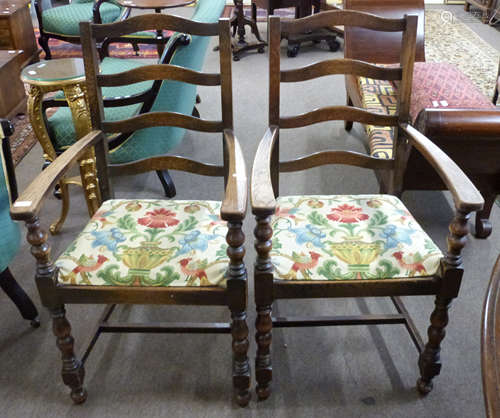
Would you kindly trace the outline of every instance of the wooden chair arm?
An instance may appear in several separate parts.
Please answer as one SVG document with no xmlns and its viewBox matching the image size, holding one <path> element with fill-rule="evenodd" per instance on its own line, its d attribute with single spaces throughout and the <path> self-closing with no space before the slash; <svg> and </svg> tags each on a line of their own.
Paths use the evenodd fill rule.
<svg viewBox="0 0 500 418">
<path fill-rule="evenodd" d="M 92 131 L 74 144 L 53 161 L 48 167 L 39 174 L 21 194 L 12 206 L 10 212 L 12 219 L 17 220 L 29 220 L 37 216 L 41 208 L 43 201 L 53 188 L 75 162 L 84 156 L 87 151 L 101 140 L 105 140 L 104 134 L 100 131 Z"/>
<path fill-rule="evenodd" d="M 443 151 L 424 135 L 410 125 L 405 125 L 401 124 L 400 127 L 406 134 L 410 142 L 432 166 L 452 194 L 456 209 L 462 212 L 469 212 L 481 210 L 484 204 L 484 199 L 474 185 L 453 160 L 450 159 Z"/>
<path fill-rule="evenodd" d="M 228 175 L 224 199 L 222 203 L 221 212 L 221 218 L 228 221 L 240 221 L 244 219 L 246 215 L 248 195 L 247 188 L 247 180 L 246 167 L 242 151 L 238 141 L 231 130 L 224 130 L 224 139 L 229 159 Z"/>
<path fill-rule="evenodd" d="M 276 206 L 276 202 L 271 179 L 271 157 L 275 142 L 278 136 L 278 128 L 275 126 L 271 126 L 267 130 L 257 149 L 253 164 L 251 182 L 251 201 L 252 211 L 255 215 L 262 216 L 268 216 L 274 214 Z"/>
</svg>

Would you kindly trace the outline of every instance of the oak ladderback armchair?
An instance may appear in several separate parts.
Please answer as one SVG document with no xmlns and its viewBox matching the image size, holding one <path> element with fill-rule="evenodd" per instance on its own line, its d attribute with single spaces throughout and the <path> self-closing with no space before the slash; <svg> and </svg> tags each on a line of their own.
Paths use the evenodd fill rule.
<svg viewBox="0 0 500 418">
<path fill-rule="evenodd" d="M 257 150 L 253 166 L 251 184 L 251 206 L 257 222 L 255 233 L 257 256 L 255 267 L 256 336 L 257 348 L 256 366 L 257 394 L 262 400 L 270 396 L 272 375 L 271 353 L 272 327 L 374 324 L 405 324 L 420 354 L 419 361 L 420 375 L 417 386 L 422 395 L 432 390 L 432 380 L 440 371 L 440 344 L 444 337 L 450 303 L 457 296 L 463 272 L 461 252 L 468 232 L 467 224 L 471 211 L 482 208 L 483 198 L 460 169 L 434 144 L 408 124 L 409 100 L 415 48 L 417 16 L 406 16 L 401 19 L 387 19 L 364 13 L 349 11 L 330 11 L 294 21 L 286 21 L 272 15 L 269 20 L 269 127 Z M 387 68 L 352 59 L 333 59 L 286 71 L 280 70 L 280 34 L 303 32 L 336 25 L 357 26 L 379 31 L 399 32 L 403 41 L 399 66 Z M 394 115 L 383 115 L 350 106 L 329 106 L 296 116 L 280 116 L 280 83 L 299 82 L 333 74 L 362 75 L 376 79 L 397 80 L 399 84 L 397 110 Z M 395 127 L 394 158 L 381 159 L 355 152 L 335 150 L 324 151 L 282 162 L 279 156 L 280 130 L 292 129 L 332 120 L 353 121 Z M 405 168 L 405 157 L 410 146 L 415 148 L 434 168 L 451 191 L 457 211 L 450 225 L 447 251 L 442 253 L 395 194 Z M 319 195 L 281 196 L 279 192 L 280 173 L 299 171 L 328 164 L 341 164 L 386 171 L 391 181 L 386 194 L 360 195 Z M 279 299 L 359 297 L 389 296 L 394 303 L 398 314 L 302 318 L 272 317 L 273 302 Z M 425 345 L 400 298 L 407 295 L 436 295 L 435 306 L 428 331 L 429 339 Z M 303 140 L 314 141 L 301 131 Z"/>
<path fill-rule="evenodd" d="M 14 218 L 25 221 L 29 230 L 28 238 L 37 261 L 36 279 L 42 302 L 52 313 L 54 330 L 63 360 L 62 379 L 71 390 L 71 397 L 75 403 L 84 402 L 87 396 L 83 383 L 84 373 L 83 364 L 99 334 L 103 332 L 170 332 L 179 333 L 208 332 L 232 334 L 233 362 L 233 382 L 238 403 L 245 406 L 249 400 L 248 330 L 246 323 L 246 270 L 243 261 L 244 254 L 242 224 L 246 211 L 247 198 L 245 165 L 238 142 L 233 133 L 230 25 L 226 18 L 216 23 L 202 23 L 168 15 L 153 14 L 140 16 L 109 25 L 81 24 L 82 41 L 93 131 L 70 147 L 39 175 L 15 203 L 11 212 Z M 218 36 L 220 47 L 220 73 L 205 73 L 172 65 L 149 65 L 115 74 L 100 74 L 96 43 L 105 37 L 126 35 L 137 30 L 173 30 L 194 38 Z M 206 120 L 169 111 L 154 111 L 118 121 L 105 120 L 102 87 L 133 84 L 142 80 L 167 80 L 206 86 L 221 86 L 222 120 Z M 98 179 L 87 173 L 86 189 L 92 202 L 102 198 L 102 203 L 93 217 L 76 239 L 56 261 L 52 261 L 46 233 L 40 228 L 38 214 L 44 198 L 72 163 L 87 156 L 92 146 L 95 150 Z M 159 156 L 109 167 L 106 134 L 150 129 L 158 126 L 170 126 L 205 132 L 220 132 L 222 136 L 223 165 L 213 165 L 178 156 Z M 165 169 L 174 169 L 206 176 L 224 177 L 225 181 L 224 201 L 139 199 L 114 199 L 109 174 L 126 175 Z M 227 305 L 231 313 L 231 323 L 183 323 L 134 325 L 108 322 L 115 304 Z M 69 322 L 65 315 L 65 303 L 111 304 L 106 309 L 93 342 L 80 360 L 75 356 Z M 151 134 L 151 141 L 158 139 Z"/>
</svg>

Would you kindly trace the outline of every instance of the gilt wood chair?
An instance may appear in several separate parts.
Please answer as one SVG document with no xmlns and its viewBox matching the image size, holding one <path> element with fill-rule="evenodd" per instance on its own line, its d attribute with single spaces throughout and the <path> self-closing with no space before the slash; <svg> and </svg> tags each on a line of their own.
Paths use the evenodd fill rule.
<svg viewBox="0 0 500 418">
<path fill-rule="evenodd" d="M 33 327 L 37 327 L 40 325 L 38 312 L 32 301 L 17 282 L 8 267 L 11 262 L 18 251 L 20 246 L 20 232 L 18 224 L 12 221 L 9 212 L 11 204 L 17 197 L 17 187 L 11 153 L 9 138 L 13 132 L 13 127 L 9 121 L 5 119 L 0 119 L 0 139 L 2 142 L 0 152 L 0 230 L 2 233 L 0 237 L 0 287 L 14 303 L 20 312 L 23 318 L 29 320 Z"/>
<path fill-rule="evenodd" d="M 246 210 L 247 198 L 245 165 L 241 150 L 233 132 L 230 21 L 222 18 L 218 23 L 201 23 L 169 15 L 154 14 L 135 17 L 123 22 L 105 25 L 82 23 L 81 28 L 87 84 L 93 127 L 100 130 L 93 131 L 70 147 L 39 175 L 15 203 L 11 212 L 13 218 L 26 221 L 28 229 L 28 239 L 37 262 L 36 279 L 42 302 L 51 312 L 58 346 L 62 353 L 63 365 L 62 374 L 64 383 L 71 388 L 71 397 L 75 403 L 84 402 L 87 396 L 83 383 L 85 360 L 101 332 L 232 333 L 233 383 L 238 404 L 246 405 L 250 399 L 249 386 L 250 373 L 247 355 L 248 344 L 246 318 L 246 270 L 243 261 L 244 254 L 242 224 Z M 218 36 L 220 48 L 220 73 L 204 73 L 172 65 L 151 65 L 112 75 L 100 74 L 96 42 L 108 36 L 119 36 L 137 31 L 154 29 L 173 30 L 196 38 Z M 90 147 L 95 147 L 98 179 L 89 179 L 95 190 L 98 186 L 104 203 L 77 238 L 54 263 L 51 258 L 47 235 L 40 227 L 39 211 L 44 199 L 71 164 L 84 156 Z M 211 121 L 167 111 L 155 111 L 119 121 L 105 120 L 102 90 L 104 86 L 126 85 L 150 79 L 209 86 L 221 86 L 222 121 Z M 128 132 L 140 129 L 153 129 L 158 126 L 173 126 L 197 131 L 222 133 L 223 165 L 213 165 L 178 156 L 161 156 L 123 164 L 118 167 L 108 167 L 107 133 Z M 202 175 L 225 177 L 225 196 L 223 201 L 131 200 L 114 199 L 109 174 L 126 175 L 165 169 L 174 169 Z M 139 325 L 108 322 L 115 304 L 227 305 L 231 313 L 231 323 L 168 323 Z M 65 315 L 66 303 L 112 304 L 106 308 L 91 344 L 80 360 L 75 354 L 69 323 Z M 100 194 L 91 192 L 93 200 Z"/>
<path fill-rule="evenodd" d="M 407 123 L 410 90 L 414 56 L 417 16 L 406 16 L 401 19 L 388 19 L 354 11 L 329 11 L 297 21 L 280 21 L 279 17 L 271 16 L 269 20 L 270 41 L 269 48 L 269 127 L 257 150 L 252 171 L 251 188 L 251 206 L 257 222 L 255 233 L 257 256 L 255 266 L 256 340 L 257 344 L 256 373 L 258 398 L 265 399 L 270 395 L 272 375 L 271 352 L 272 327 L 374 324 L 404 324 L 419 352 L 420 377 L 416 386 L 423 395 L 432 389 L 432 380 L 440 371 L 440 344 L 444 337 L 450 303 L 458 294 L 463 271 L 461 252 L 467 236 L 467 221 L 471 212 L 482 207 L 483 199 L 461 170 L 436 146 Z M 333 163 L 385 170 L 391 174 L 393 189 L 397 189 L 401 176 L 405 169 L 404 159 L 408 142 L 427 158 L 453 194 L 456 212 L 450 226 L 447 252 L 443 254 L 419 225 L 398 198 L 390 194 L 358 195 L 279 196 L 279 173 L 293 172 Z M 302 68 L 280 71 L 280 32 L 294 33 L 332 25 L 357 26 L 378 30 L 402 33 L 401 64 L 395 68 L 386 68 L 351 59 L 336 59 L 319 62 Z M 280 83 L 304 81 L 326 75 L 346 73 L 400 81 L 397 113 L 387 116 L 348 106 L 331 106 L 296 116 L 280 116 Z M 354 120 L 395 127 L 394 158 L 385 160 L 350 151 L 324 151 L 288 161 L 279 160 L 279 138 L 281 129 L 291 129 L 331 120 Z M 274 301 L 279 299 L 360 297 L 389 296 L 394 303 L 398 314 L 305 318 L 271 316 Z M 425 345 L 399 297 L 409 295 L 436 295 L 435 306 L 428 331 L 429 339 Z"/>
<path fill-rule="evenodd" d="M 45 59 L 49 60 L 52 57 L 49 45 L 49 39 L 52 38 L 62 40 L 69 43 L 80 44 L 79 23 L 89 21 L 96 23 L 111 23 L 117 21 L 126 19 L 130 14 L 130 8 L 125 8 L 111 1 L 105 0 L 73 0 L 69 4 L 61 6 L 48 8 L 45 11 L 42 6 L 42 0 L 35 0 L 34 4 L 39 27 L 40 35 L 38 41 L 45 53 Z"/>
</svg>

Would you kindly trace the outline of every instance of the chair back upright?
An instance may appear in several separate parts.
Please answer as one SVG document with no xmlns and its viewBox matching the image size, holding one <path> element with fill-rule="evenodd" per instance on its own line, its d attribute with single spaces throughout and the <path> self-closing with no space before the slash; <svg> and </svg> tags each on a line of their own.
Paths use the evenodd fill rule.
<svg viewBox="0 0 500 418">
<path fill-rule="evenodd" d="M 278 133 L 274 141 L 271 165 L 274 195 L 278 197 L 278 172 L 290 172 L 315 167 L 320 165 L 340 163 L 374 169 L 389 170 L 395 180 L 404 171 L 405 163 L 404 153 L 408 152 L 403 141 L 398 140 L 398 126 L 408 122 L 415 49 L 417 22 L 417 16 L 405 16 L 400 19 L 389 19 L 362 12 L 341 10 L 334 10 L 295 20 L 282 20 L 277 16 L 269 16 L 269 126 L 277 129 Z M 401 44 L 400 65 L 388 67 L 378 66 L 358 59 L 346 58 L 324 60 L 304 67 L 287 70 L 280 70 L 280 49 L 281 33 L 303 33 L 324 27 L 339 26 L 339 25 L 360 27 L 376 31 L 401 32 Z M 394 115 L 379 114 L 351 106 L 330 106 L 317 109 L 300 115 L 284 117 L 280 115 L 280 83 L 299 82 L 335 74 L 352 75 L 399 82 L 397 110 Z M 313 124 L 336 120 L 341 120 L 381 126 L 395 126 L 394 159 L 381 159 L 350 151 L 324 151 L 291 161 L 279 162 L 279 130 L 303 127 Z"/>
<path fill-rule="evenodd" d="M 92 125 L 94 129 L 101 130 L 105 133 L 126 133 L 161 126 L 169 126 L 204 132 L 218 132 L 233 131 L 231 55 L 230 24 L 229 19 L 221 19 L 216 23 L 202 23 L 171 15 L 150 14 L 134 17 L 118 23 L 98 25 L 87 22 L 81 22 L 82 45 Z M 114 74 L 100 74 L 99 69 L 99 57 L 96 44 L 106 37 L 117 37 L 143 30 L 169 30 L 191 36 L 204 37 L 217 36 L 219 41 L 220 73 L 206 73 L 172 64 L 153 64 Z M 167 111 L 153 105 L 152 111 L 119 121 L 105 121 L 102 88 L 127 85 L 147 80 L 167 80 L 205 86 L 221 86 L 222 120 L 206 120 L 177 112 Z M 117 166 L 121 174 L 135 174 L 148 171 L 168 169 L 178 169 L 213 176 L 223 176 L 227 179 L 227 149 L 223 141 L 224 166 L 210 165 L 174 156 L 153 157 L 122 164 Z M 108 175 L 108 153 L 107 144 L 100 144 L 96 148 L 96 160 L 100 181 L 101 195 L 104 200 L 113 197 Z M 152 135 L 151 142 L 160 139 Z"/>
</svg>

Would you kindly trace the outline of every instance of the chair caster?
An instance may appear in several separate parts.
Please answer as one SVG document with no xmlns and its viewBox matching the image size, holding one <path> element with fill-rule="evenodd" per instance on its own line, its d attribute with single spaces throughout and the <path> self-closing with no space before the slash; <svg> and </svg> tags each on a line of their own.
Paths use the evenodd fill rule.
<svg viewBox="0 0 500 418">
<path fill-rule="evenodd" d="M 263 54 L 265 51 L 264 47 L 259 47 L 257 51 L 258 53 Z"/>
<path fill-rule="evenodd" d="M 329 48 L 331 52 L 335 52 L 339 50 L 340 46 L 340 44 L 337 40 L 333 39 L 334 40 L 328 40 L 327 42 L 329 46 Z"/>
<path fill-rule="evenodd" d="M 237 62 L 240 61 L 240 57 L 238 55 L 234 55 L 233 57 L 233 61 Z"/>
<path fill-rule="evenodd" d="M 490 235 L 492 231 L 492 226 L 491 222 L 487 219 L 476 219 L 475 226 L 475 234 L 474 234 L 476 238 L 485 239 L 490 236 Z"/>
<path fill-rule="evenodd" d="M 300 47 L 299 45 L 294 45 L 292 46 L 288 46 L 287 52 L 287 56 L 291 58 L 296 57 L 298 54 Z"/>
<path fill-rule="evenodd" d="M 37 317 L 35 318 L 30 321 L 30 326 L 33 328 L 39 328 L 40 326 L 40 321 L 39 317 Z"/>
</svg>

